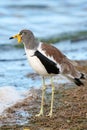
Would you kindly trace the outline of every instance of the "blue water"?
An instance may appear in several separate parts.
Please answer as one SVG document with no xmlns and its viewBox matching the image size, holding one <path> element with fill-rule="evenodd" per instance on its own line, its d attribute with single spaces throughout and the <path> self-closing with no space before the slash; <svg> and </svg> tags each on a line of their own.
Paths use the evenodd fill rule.
<svg viewBox="0 0 87 130">
<path fill-rule="evenodd" d="M 43 0 L 45 1 L 37 0 L 31 0 L 33 1 L 27 0 L 7 0 L 5 1 L 0 1 L 0 40 L 1 38 L 0 43 L 9 43 L 9 41 L 8 39 L 11 35 L 16 33 L 25 28 L 30 29 L 34 32 L 37 37 L 46 37 L 67 32 L 79 31 L 83 30 L 87 30 L 87 1 L 85 0 L 72 0 L 74 1 L 66 0 Z"/>
<path fill-rule="evenodd" d="M 19 92 L 18 95 L 21 95 L 21 90 L 23 91 L 27 91 L 32 87 L 37 88 L 41 86 L 41 83 L 39 75 L 33 78 L 32 77 L 31 75 L 28 79 L 26 75 L 34 73 L 34 72 L 28 64 L 28 63 L 24 54 L 24 49 L 18 49 L 13 47 L 12 45 L 17 44 L 16 40 L 11 41 L 10 42 L 9 37 L 17 33 L 22 29 L 29 29 L 33 31 L 36 37 L 43 38 L 45 38 L 57 35 L 61 35 L 65 33 L 70 33 L 83 31 L 87 30 L 87 0 L 72 0 L 74 1 L 68 0 L 43 0 L 45 1 L 37 0 L 31 0 L 33 1 L 27 0 L 8 0 L 4 1 L 0 1 L 0 87 L 2 91 L 1 91 L 0 95 L 2 95 L 3 99 L 3 103 L 0 104 L 0 108 L 2 105 L 2 110 L 4 107 L 4 103 L 6 106 L 6 102 L 8 105 L 9 103 L 5 101 L 5 99 L 6 93 L 2 93 L 8 91 L 8 96 L 12 92 L 16 93 L 15 92 L 15 91 Z M 87 41 L 83 41 L 71 43 L 70 41 L 62 41 L 64 42 L 56 43 L 55 46 L 57 47 L 66 55 L 71 59 L 76 60 L 87 60 Z M 14 98 L 12 94 L 12 98 L 11 96 L 10 99 Z M 7 101 L 10 101 L 8 97 Z M 12 85 L 13 87 L 13 92 L 12 89 Z M 1 97 L 0 100 L 2 100 Z"/>
</svg>

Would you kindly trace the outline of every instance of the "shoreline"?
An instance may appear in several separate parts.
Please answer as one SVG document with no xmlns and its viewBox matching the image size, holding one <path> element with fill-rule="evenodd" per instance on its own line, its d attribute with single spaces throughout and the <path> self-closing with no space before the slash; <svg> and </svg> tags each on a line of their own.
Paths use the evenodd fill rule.
<svg viewBox="0 0 87 130">
<path fill-rule="evenodd" d="M 52 118 L 48 117 L 45 116 L 36 118 L 34 115 L 38 113 L 40 108 L 41 96 L 41 90 L 32 90 L 33 92 L 33 97 L 32 95 L 28 97 L 22 102 L 20 102 L 16 104 L 12 107 L 7 109 L 6 111 L 7 113 L 3 116 L 0 117 L 0 124 L 2 124 L 4 125 L 0 127 L 0 130 L 11 130 L 11 129 L 15 130 L 19 130 L 23 129 L 24 130 L 25 128 L 28 130 L 55 130 L 53 129 L 58 130 L 69 130 L 67 129 L 74 130 L 86 130 L 87 128 L 87 81 L 84 81 L 84 85 L 85 84 L 83 87 L 79 87 L 73 84 L 68 83 L 68 84 L 59 85 L 58 90 L 56 85 L 55 95 L 55 99 L 54 103 L 53 116 Z M 44 106 L 45 114 L 46 115 L 49 111 L 50 101 L 51 93 L 47 91 L 46 92 L 46 97 Z M 82 61 L 81 59 L 81 61 L 77 61 L 81 66 L 79 67 L 78 65 L 78 69 L 83 72 L 87 73 L 87 60 Z M 70 88 L 64 89 L 67 87 L 65 86 L 70 86 Z"/>
</svg>

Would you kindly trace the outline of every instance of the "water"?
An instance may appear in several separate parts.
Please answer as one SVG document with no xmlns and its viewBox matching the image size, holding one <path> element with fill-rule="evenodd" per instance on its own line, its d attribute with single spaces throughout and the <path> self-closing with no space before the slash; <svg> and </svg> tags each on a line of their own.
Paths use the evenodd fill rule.
<svg viewBox="0 0 87 130">
<path fill-rule="evenodd" d="M 8 43 L 10 42 L 8 39 L 11 35 L 16 33 L 20 31 L 22 29 L 26 28 L 30 29 L 34 32 L 37 37 L 46 37 L 51 36 L 57 34 L 61 34 L 67 32 L 79 31 L 83 30 L 87 30 L 87 1 L 85 0 L 72 0 L 74 1 L 66 0 L 43 0 L 45 1 L 37 0 L 32 0 L 34 1 L 26 0 L 14 0 L 16 1 L 10 0 L 6 0 L 8 1 L 1 1 L 0 4 L 0 36 L 1 41 L 0 43 Z"/>
<path fill-rule="evenodd" d="M 69 41 L 65 41 L 58 43 L 55 44 L 54 46 L 55 46 L 61 50 L 69 59 L 76 60 L 86 60 L 87 58 L 87 41 L 85 40 L 84 42 L 82 41 L 77 42 L 73 43 L 72 43 Z"/>
<path fill-rule="evenodd" d="M 18 49 L 13 47 L 14 43 L 15 43 L 16 45 L 17 41 L 14 41 L 14 42 L 9 40 L 9 37 L 17 33 L 22 29 L 26 28 L 32 30 L 34 33 L 36 37 L 43 38 L 47 38 L 49 37 L 66 33 L 71 33 L 75 32 L 86 31 L 87 29 L 87 1 L 85 0 L 72 0 L 74 1 L 66 0 L 43 0 L 45 1 L 35 0 L 31 1 L 27 0 L 14 0 L 16 1 L 10 0 L 6 0 L 8 1 L 1 1 L 0 4 L 0 96 L 1 94 L 0 98 L 0 111 L 3 112 L 4 108 L 6 108 L 14 103 L 18 102 L 21 98 L 25 98 L 22 96 L 22 92 L 27 91 L 31 88 L 33 87 L 38 89 L 41 85 L 40 78 L 39 76 L 32 77 L 32 76 L 34 72 L 28 64 L 26 57 L 24 54 L 24 49 Z M 70 58 L 76 60 L 86 60 L 87 58 L 87 41 L 76 42 L 72 44 L 70 41 L 65 41 L 63 42 L 57 43 L 54 45 L 60 49 L 60 50 Z M 29 73 L 31 75 L 28 79 L 26 75 Z M 14 93 L 16 94 L 16 98 L 14 98 Z"/>
</svg>

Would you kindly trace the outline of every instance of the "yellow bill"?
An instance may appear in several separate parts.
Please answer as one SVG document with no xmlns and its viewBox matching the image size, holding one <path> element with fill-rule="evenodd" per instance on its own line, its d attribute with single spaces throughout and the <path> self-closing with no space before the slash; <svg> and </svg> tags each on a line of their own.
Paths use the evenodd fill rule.
<svg viewBox="0 0 87 130">
<path fill-rule="evenodd" d="M 21 44 L 22 39 L 20 34 L 17 34 L 13 36 L 8 39 L 12 39 L 17 38 L 19 44 L 20 42 Z"/>
</svg>

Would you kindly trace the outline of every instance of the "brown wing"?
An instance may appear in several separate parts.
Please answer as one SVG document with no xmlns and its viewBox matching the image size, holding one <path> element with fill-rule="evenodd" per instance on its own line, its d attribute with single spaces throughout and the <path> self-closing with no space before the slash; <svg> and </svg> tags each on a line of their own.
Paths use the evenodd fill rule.
<svg viewBox="0 0 87 130">
<path fill-rule="evenodd" d="M 73 76 L 74 77 L 80 77 L 79 72 L 77 71 L 75 66 L 77 65 L 74 65 L 73 61 L 70 60 L 63 54 L 62 53 L 60 50 L 53 46 L 48 44 L 43 43 L 42 46 L 41 45 L 43 51 L 45 51 L 46 55 L 54 58 L 55 61 L 61 65 L 62 73 L 63 74 L 69 74 Z"/>
<path fill-rule="evenodd" d="M 61 64 L 62 59 L 66 56 L 62 54 L 60 50 L 53 46 L 45 43 L 43 43 L 41 47 L 44 52 L 45 50 L 46 55 L 54 58 L 54 59 L 57 63 Z"/>
</svg>

